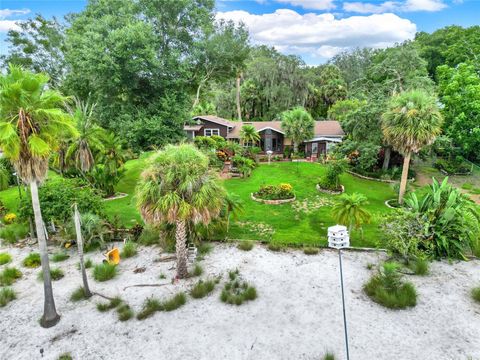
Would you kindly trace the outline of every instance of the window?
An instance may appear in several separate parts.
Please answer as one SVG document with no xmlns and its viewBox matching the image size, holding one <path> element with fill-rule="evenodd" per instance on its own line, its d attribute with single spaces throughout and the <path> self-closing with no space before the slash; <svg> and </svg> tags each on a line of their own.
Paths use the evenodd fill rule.
<svg viewBox="0 0 480 360">
<path fill-rule="evenodd" d="M 314 142 L 312 144 L 312 154 L 317 154 L 318 152 L 318 143 Z"/>
<path fill-rule="evenodd" d="M 204 135 L 207 136 L 211 136 L 215 135 L 220 136 L 220 130 L 218 129 L 204 129 Z"/>
</svg>

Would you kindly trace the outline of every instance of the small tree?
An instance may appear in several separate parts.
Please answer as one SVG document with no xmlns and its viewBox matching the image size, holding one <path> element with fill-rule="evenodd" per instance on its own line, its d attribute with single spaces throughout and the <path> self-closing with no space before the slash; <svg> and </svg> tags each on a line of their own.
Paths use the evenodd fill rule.
<svg viewBox="0 0 480 360">
<path fill-rule="evenodd" d="M 281 125 L 283 130 L 285 131 L 285 136 L 291 138 L 293 142 L 294 148 L 294 152 L 297 153 L 299 144 L 308 139 L 312 138 L 314 135 L 314 127 L 315 123 L 312 117 L 303 107 L 297 107 L 293 109 L 282 113 L 282 121 Z"/>
<path fill-rule="evenodd" d="M 406 188 L 410 161 L 412 153 L 416 153 L 421 150 L 424 146 L 432 144 L 441 131 L 441 127 L 443 120 L 438 108 L 435 98 L 422 91 L 408 91 L 393 97 L 390 102 L 389 108 L 383 115 L 383 121 L 382 128 L 385 140 L 389 144 L 396 150 L 400 152 L 404 155 L 404 160 L 400 185 L 399 196 L 399 203 L 402 204 Z"/>
<path fill-rule="evenodd" d="M 243 125 L 240 131 L 240 138 L 242 142 L 243 145 L 247 144 L 247 145 L 251 144 L 253 145 L 257 144 L 260 140 L 260 136 L 259 134 L 253 125 Z"/>
<path fill-rule="evenodd" d="M 200 223 L 207 225 L 214 219 L 218 217 L 224 204 L 225 191 L 220 185 L 215 175 L 209 171 L 209 158 L 191 144 L 183 144 L 177 146 L 169 145 L 164 150 L 159 152 L 153 157 L 149 166 L 142 174 L 137 189 L 137 205 L 145 222 L 152 224 L 166 223 L 175 225 L 175 230 L 177 265 L 177 278 L 184 278 L 188 275 L 187 262 L 187 250 L 186 246 L 188 225 Z"/>
<path fill-rule="evenodd" d="M 348 226 L 350 232 L 355 225 L 355 228 L 360 228 L 365 223 L 369 223 L 372 215 L 364 207 L 368 205 L 368 201 L 364 194 L 354 193 L 352 194 L 342 194 L 340 197 L 338 202 L 332 207 L 332 215 L 337 223 Z"/>
</svg>

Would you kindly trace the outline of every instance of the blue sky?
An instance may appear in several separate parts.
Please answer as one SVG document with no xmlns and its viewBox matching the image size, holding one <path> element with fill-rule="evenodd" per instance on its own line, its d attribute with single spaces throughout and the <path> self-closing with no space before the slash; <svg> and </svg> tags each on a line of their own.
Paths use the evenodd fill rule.
<svg viewBox="0 0 480 360">
<path fill-rule="evenodd" d="M 298 54 L 309 64 L 321 63 L 342 50 L 347 50 L 358 46 L 383 47 L 412 38 L 418 30 L 430 32 L 447 25 L 455 24 L 463 26 L 480 25 L 480 0 L 388 0 L 384 1 L 370 0 L 216 0 L 217 18 L 221 18 L 245 23 L 249 29 L 253 43 L 270 45 L 287 54 Z M 46 17 L 56 16 L 61 19 L 67 13 L 81 11 L 86 4 L 87 0 L 0 0 L 0 53 L 7 53 L 7 46 L 4 40 L 7 30 L 15 27 L 17 22 L 39 13 Z"/>
</svg>

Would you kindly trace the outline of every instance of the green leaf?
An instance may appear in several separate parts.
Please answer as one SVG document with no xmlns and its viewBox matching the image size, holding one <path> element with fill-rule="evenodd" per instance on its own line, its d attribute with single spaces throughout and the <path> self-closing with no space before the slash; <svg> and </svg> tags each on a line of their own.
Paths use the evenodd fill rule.
<svg viewBox="0 0 480 360">
<path fill-rule="evenodd" d="M 39 137 L 35 135 L 33 135 L 29 137 L 28 141 L 29 145 L 29 149 L 34 156 L 39 156 L 43 157 L 49 155 L 50 151 L 50 147 L 44 140 Z"/>
</svg>

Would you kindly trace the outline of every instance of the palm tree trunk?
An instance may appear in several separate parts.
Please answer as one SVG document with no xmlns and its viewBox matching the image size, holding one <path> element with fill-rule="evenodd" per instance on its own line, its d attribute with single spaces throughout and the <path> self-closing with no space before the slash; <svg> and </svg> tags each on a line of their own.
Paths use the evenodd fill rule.
<svg viewBox="0 0 480 360">
<path fill-rule="evenodd" d="M 197 88 L 195 100 L 193 104 L 192 108 L 194 108 L 199 104 L 200 92 L 201 88 L 203 84 L 203 81 L 201 81 L 198 86 Z M 194 114 L 197 115 L 199 114 Z"/>
<path fill-rule="evenodd" d="M 298 152 L 298 145 L 296 141 L 293 142 L 294 150 L 294 154 L 297 154 Z"/>
<path fill-rule="evenodd" d="M 176 220 L 176 231 L 175 235 L 176 239 L 176 246 L 177 268 L 177 278 L 184 278 L 188 276 L 187 260 L 186 233 L 186 225 L 185 220 Z"/>
<path fill-rule="evenodd" d="M 236 100 L 237 112 L 237 116 L 239 121 L 242 121 L 241 111 L 240 98 L 240 87 L 241 77 L 242 75 L 240 71 L 237 75 L 236 82 Z"/>
<path fill-rule="evenodd" d="M 44 312 L 40 322 L 41 326 L 45 328 L 51 327 L 57 324 L 61 317 L 57 314 L 53 294 L 50 272 L 49 260 L 48 256 L 46 239 L 43 224 L 38 193 L 38 187 L 35 180 L 30 183 L 32 203 L 40 254 L 43 274 L 44 290 Z"/>
<path fill-rule="evenodd" d="M 385 147 L 384 156 L 384 160 L 382 168 L 384 171 L 388 170 L 389 165 L 390 161 L 391 153 L 391 147 L 387 146 L 389 147 Z"/>
<path fill-rule="evenodd" d="M 84 294 L 86 298 L 91 298 L 92 294 L 89 288 L 88 281 L 84 264 L 83 249 L 83 240 L 81 230 L 80 215 L 77 208 L 77 204 L 75 204 L 74 217 L 75 226 L 77 241 L 77 247 L 79 255 L 81 274 L 82 272 L 83 288 Z"/>
<path fill-rule="evenodd" d="M 399 204 L 403 204 L 403 200 L 406 189 L 406 187 L 408 179 L 408 173 L 411 155 L 411 154 L 410 150 L 404 155 L 404 160 L 402 172 L 400 185 L 399 194 L 399 198 L 398 200 Z"/>
</svg>

